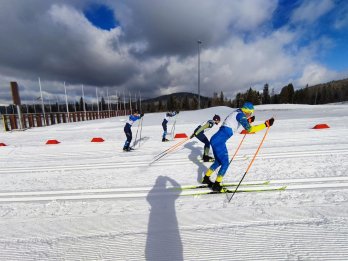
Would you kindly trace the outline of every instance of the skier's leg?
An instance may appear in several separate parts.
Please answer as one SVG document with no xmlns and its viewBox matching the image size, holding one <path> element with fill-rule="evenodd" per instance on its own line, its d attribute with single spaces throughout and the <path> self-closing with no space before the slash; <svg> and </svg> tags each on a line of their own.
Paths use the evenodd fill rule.
<svg viewBox="0 0 348 261">
<path fill-rule="evenodd" d="M 202 157 L 205 162 L 207 162 L 211 160 L 213 158 L 209 157 L 210 143 L 208 139 L 204 134 L 202 131 L 201 133 L 196 136 L 196 138 L 202 142 L 203 144 L 204 142 L 204 148 L 203 157 Z"/>
<path fill-rule="evenodd" d="M 167 123 L 168 121 L 167 120 L 163 120 L 162 124 L 163 130 L 162 141 L 166 141 L 167 129 Z"/>
<path fill-rule="evenodd" d="M 124 146 L 123 150 L 129 150 L 129 148 L 132 138 L 132 132 L 129 124 L 126 124 L 125 129 L 124 127 L 124 131 L 126 135 L 127 139 Z"/>
</svg>

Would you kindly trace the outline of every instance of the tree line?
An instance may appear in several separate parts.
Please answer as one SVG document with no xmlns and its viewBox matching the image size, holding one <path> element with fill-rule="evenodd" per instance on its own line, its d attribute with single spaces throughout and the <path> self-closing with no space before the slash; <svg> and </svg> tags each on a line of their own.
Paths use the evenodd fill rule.
<svg viewBox="0 0 348 261">
<path fill-rule="evenodd" d="M 309 87 L 308 85 L 304 88 L 296 90 L 295 89 L 292 83 L 282 87 L 279 94 L 275 93 L 274 89 L 270 90 L 269 84 L 265 84 L 262 91 L 255 90 L 250 87 L 245 93 L 237 93 L 234 99 L 227 99 L 222 91 L 220 93 L 214 92 L 212 97 L 200 97 L 201 108 L 207 108 L 217 106 L 228 106 L 234 108 L 241 107 L 245 101 L 249 101 L 256 105 L 267 104 L 309 104 L 313 105 L 318 104 L 323 104 L 348 101 L 348 79 L 333 81 L 324 84 L 320 84 Z M 172 110 L 192 110 L 197 109 L 198 103 L 198 97 L 196 94 L 188 93 L 176 93 L 174 94 L 168 95 L 145 101 L 143 109 L 146 112 L 154 112 Z"/>
<path fill-rule="evenodd" d="M 291 104 L 308 104 L 312 105 L 319 104 L 323 104 L 339 102 L 348 101 L 348 79 L 343 79 L 345 80 L 334 81 L 309 87 L 308 85 L 304 88 L 295 90 L 293 85 L 294 84 L 290 83 L 282 88 L 279 94 L 275 94 L 273 88 L 270 94 L 269 86 L 267 83 L 265 84 L 262 92 L 258 92 L 250 87 L 245 93 L 238 93 L 235 98 L 232 102 L 232 107 L 240 107 L 244 101 L 250 101 L 256 105 L 265 104 L 282 104 L 286 103 Z"/>
<path fill-rule="evenodd" d="M 230 99 L 226 98 L 223 92 L 214 92 L 212 97 L 200 96 L 200 108 L 207 108 L 217 106 L 228 106 L 234 108 L 241 107 L 245 101 L 251 101 L 254 105 L 267 104 L 282 104 L 286 103 L 293 104 L 322 104 L 348 101 L 348 79 L 342 80 L 334 81 L 309 87 L 308 85 L 304 88 L 296 90 L 292 83 L 282 87 L 280 93 L 276 94 L 273 88 L 271 91 L 267 82 L 264 86 L 262 91 L 255 90 L 250 87 L 245 93 L 237 93 L 234 99 Z M 176 110 L 194 110 L 198 108 L 198 98 L 197 94 L 181 92 L 142 101 L 138 99 L 132 102 L 122 103 L 121 101 L 118 103 L 107 103 L 103 96 L 98 104 L 89 104 L 84 102 L 82 96 L 78 102 L 68 103 L 68 109 L 70 112 L 79 111 L 130 110 L 136 110 L 147 113 L 150 112 L 158 112 Z M 63 112 L 67 111 L 66 105 L 56 103 L 51 105 L 45 104 L 45 112 Z M 21 105 L 21 111 L 31 113 L 38 113 L 42 112 L 42 106 L 38 104 L 34 105 Z M 11 106 L 0 106 L 0 113 L 16 113 L 16 107 Z"/>
</svg>

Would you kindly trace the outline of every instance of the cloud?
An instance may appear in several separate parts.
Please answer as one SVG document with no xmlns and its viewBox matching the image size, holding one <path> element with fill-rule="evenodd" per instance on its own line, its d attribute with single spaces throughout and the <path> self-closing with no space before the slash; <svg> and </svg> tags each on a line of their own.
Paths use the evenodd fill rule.
<svg viewBox="0 0 348 261">
<path fill-rule="evenodd" d="M 215 92 L 223 91 L 227 97 L 233 98 L 234 94 L 250 87 L 262 87 L 265 82 L 276 88 L 291 81 L 303 84 L 318 69 L 318 76 L 312 78 L 331 78 L 335 71 L 330 71 L 316 59 L 335 46 L 335 40 L 329 35 L 316 35 L 317 31 L 302 25 L 322 17 L 331 10 L 336 10 L 333 6 L 334 2 L 327 0 L 315 1 L 306 1 L 293 12 L 291 23 L 276 29 L 272 27 L 272 16 L 281 1 L 257 0 L 233 1 L 228 0 L 210 1 L 190 0 L 164 1 L 160 0 L 138 1 L 134 0 L 122 1 L 103 0 L 99 3 L 111 8 L 119 24 L 111 30 L 103 30 L 93 25 L 85 16 L 84 10 L 90 8 L 93 1 L 41 0 L 22 1 L 18 0 L 1 0 L 0 5 L 0 34 L 5 35 L 0 42 L 0 82 L 5 84 L 0 86 L 0 94 L 7 93 L 10 80 L 17 80 L 22 87 L 21 96 L 29 101 L 38 94 L 38 85 L 37 80 L 40 76 L 46 97 L 64 97 L 63 81 L 67 84 L 68 94 L 75 98 L 81 96 L 81 85 L 85 85 L 85 95 L 94 99 L 96 87 L 103 93 L 108 87 L 112 93 L 121 92 L 141 92 L 143 97 L 151 97 L 176 91 L 197 92 L 197 40 L 201 40 L 201 94 L 210 96 Z M 336 28 L 344 26 L 344 16 L 340 15 L 336 21 Z M 8 100 L 8 95 L 1 95 L 2 103 Z M 308 65 L 318 65 L 309 70 Z"/>
<path fill-rule="evenodd" d="M 329 11 L 334 7 L 334 3 L 333 0 L 306 0 L 294 11 L 291 18 L 293 23 L 294 22 L 304 22 L 311 23 L 315 21 L 320 17 Z"/>
<path fill-rule="evenodd" d="M 329 70 L 326 68 L 318 64 L 307 64 L 304 69 L 301 77 L 296 81 L 297 85 L 305 87 L 308 83 L 309 86 L 321 83 L 323 83 L 340 78 L 343 76 L 339 73 Z"/>
<path fill-rule="evenodd" d="M 276 7 L 276 1 L 256 1 L 248 0 L 239 2 L 226 0 L 216 1 L 205 1 L 189 0 L 167 1 L 158 0 L 144 1 L 130 1 L 123 3 L 115 2 L 115 12 L 125 33 L 124 36 L 128 42 L 143 41 L 147 43 L 147 48 L 144 53 L 136 53 L 139 55 L 177 55 L 182 56 L 191 55 L 196 52 L 196 40 L 202 40 L 206 46 L 219 46 L 229 39 L 230 35 L 235 31 L 248 32 L 256 30 L 269 16 Z"/>
</svg>

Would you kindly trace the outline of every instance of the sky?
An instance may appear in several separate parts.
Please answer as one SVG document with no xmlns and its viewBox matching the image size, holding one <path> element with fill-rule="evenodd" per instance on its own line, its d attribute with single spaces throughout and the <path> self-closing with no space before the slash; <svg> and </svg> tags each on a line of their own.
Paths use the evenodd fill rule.
<svg viewBox="0 0 348 261">
<path fill-rule="evenodd" d="M 241 1 L 219 0 L 184 0 L 170 1 L 156 0 L 140 1 L 132 0 L 122 1 L 100 0 L 0 0 L 0 104 L 11 104 L 10 81 L 18 81 L 22 103 L 33 103 L 40 95 L 39 77 L 41 84 L 44 100 L 64 102 L 64 83 L 70 101 L 82 97 L 82 89 L 87 100 L 95 101 L 96 95 L 114 98 L 121 95 L 146 98 L 177 92 L 198 92 L 198 55 L 200 59 L 200 94 L 211 97 L 216 92 L 224 92 L 225 96 L 233 99 L 238 92 L 244 92 L 250 87 L 261 91 L 266 83 L 278 93 L 283 86 L 291 83 L 298 88 L 348 77 L 348 2 L 343 0 L 249 0 Z"/>
</svg>

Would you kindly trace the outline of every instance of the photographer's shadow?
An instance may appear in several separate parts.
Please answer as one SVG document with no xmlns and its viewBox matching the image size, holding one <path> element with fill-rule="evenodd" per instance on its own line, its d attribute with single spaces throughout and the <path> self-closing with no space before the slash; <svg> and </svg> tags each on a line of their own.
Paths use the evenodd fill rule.
<svg viewBox="0 0 348 261">
<path fill-rule="evenodd" d="M 175 204 L 176 199 L 179 197 L 180 191 L 180 185 L 174 180 L 165 176 L 159 176 L 154 186 L 149 193 L 147 197 L 147 200 L 151 206 L 149 218 L 148 229 L 145 252 L 146 260 L 151 261 L 166 260 L 170 261 L 174 260 L 181 261 L 183 260 L 183 247 L 181 239 L 176 215 Z M 167 188 L 167 182 L 177 189 Z"/>
</svg>

